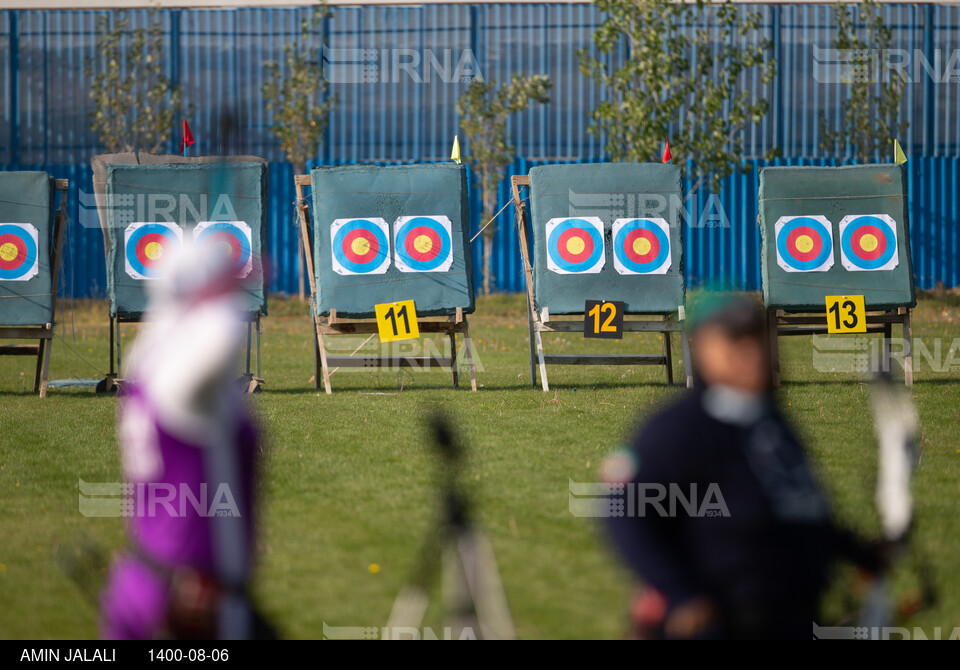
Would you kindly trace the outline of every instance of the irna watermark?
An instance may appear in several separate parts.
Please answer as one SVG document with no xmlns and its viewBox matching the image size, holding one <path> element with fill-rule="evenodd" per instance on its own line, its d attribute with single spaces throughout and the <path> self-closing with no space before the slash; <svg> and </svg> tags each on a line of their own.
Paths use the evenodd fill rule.
<svg viewBox="0 0 960 670">
<path fill-rule="evenodd" d="M 413 627 L 393 626 L 378 627 L 374 626 L 330 626 L 323 621 L 323 640 L 476 640 L 477 638 L 472 627 L 443 627 L 438 630 L 428 627 L 417 628 Z"/>
<path fill-rule="evenodd" d="M 700 487 L 694 482 L 686 484 L 670 483 L 632 483 L 619 484 L 588 482 L 580 483 L 570 479 L 568 485 L 568 509 L 573 516 L 601 518 L 622 517 L 644 517 L 648 516 L 671 517 L 683 516 L 694 517 L 729 517 L 730 513 L 718 484 L 710 483 L 705 487 Z"/>
<path fill-rule="evenodd" d="M 468 83 L 474 80 L 484 81 L 479 63 L 472 49 L 464 49 L 360 48 L 333 48 L 325 45 L 322 50 L 323 75 L 330 83 L 342 84 L 398 83 L 428 84 L 432 82 L 449 83 Z"/>
<path fill-rule="evenodd" d="M 181 482 L 177 484 L 158 482 L 123 483 L 117 482 L 89 482 L 79 479 L 79 512 L 86 517 L 153 517 L 158 516 L 181 517 L 191 516 L 210 517 L 241 517 L 240 510 L 228 484 L 224 483 L 214 484 L 202 483 L 196 486 Z"/>
</svg>

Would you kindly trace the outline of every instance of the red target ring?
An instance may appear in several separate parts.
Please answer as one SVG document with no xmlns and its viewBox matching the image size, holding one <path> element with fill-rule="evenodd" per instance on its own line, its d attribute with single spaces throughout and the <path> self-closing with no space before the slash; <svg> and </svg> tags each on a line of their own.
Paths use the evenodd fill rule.
<svg viewBox="0 0 960 670">
<path fill-rule="evenodd" d="M 240 260 L 242 253 L 237 237 L 231 233 L 223 231 L 211 233 L 205 240 L 205 244 L 210 245 L 218 249 L 221 245 L 229 248 L 229 263 L 231 267 L 236 267 Z"/>
<path fill-rule="evenodd" d="M 442 243 L 440 236 L 437 231 L 432 228 L 425 226 L 417 226 L 408 232 L 405 239 L 405 246 L 407 254 L 414 260 L 422 262 L 427 262 L 433 260 L 441 253 Z M 419 242 L 421 245 L 422 249 L 417 249 Z"/>
<path fill-rule="evenodd" d="M 872 225 L 861 225 L 853 233 L 851 237 L 851 245 L 856 255 L 863 260 L 875 260 L 881 257 L 886 250 L 887 244 L 887 235 L 876 226 Z M 869 241 L 871 236 L 873 240 Z"/>
<path fill-rule="evenodd" d="M 624 243 L 624 254 L 632 261 L 639 264 L 646 264 L 651 262 L 656 259 L 660 252 L 660 242 L 656 235 L 652 230 L 642 229 L 635 229 L 627 234 Z M 646 252 L 642 253 L 637 253 L 635 247 L 640 240 L 645 240 L 648 244 L 648 248 Z"/>
<path fill-rule="evenodd" d="M 801 225 L 795 228 L 788 234 L 787 243 L 787 247 L 792 257 L 799 261 L 803 262 L 810 261 L 817 258 L 821 254 L 823 247 L 823 242 L 820 235 L 815 230 L 810 227 Z M 805 237 L 811 242 L 811 248 L 804 252 L 800 247 L 801 239 Z"/>
<path fill-rule="evenodd" d="M 557 250 L 561 258 L 567 262 L 577 264 L 585 262 L 593 255 L 594 249 L 594 244 L 591 236 L 584 231 L 576 228 L 571 228 L 561 233 L 558 240 Z M 570 247 L 572 241 L 575 247 L 578 241 L 582 247 L 581 251 L 572 251 Z"/>
<path fill-rule="evenodd" d="M 28 251 L 25 242 L 21 237 L 11 234 L 0 235 L 0 270 L 12 270 L 20 267 L 24 262 L 28 255 Z M 14 253 L 9 253 L 12 248 Z"/>
<path fill-rule="evenodd" d="M 164 235 L 157 233 L 146 233 L 140 237 L 136 244 L 135 251 L 136 258 L 145 268 L 152 269 L 162 267 L 166 259 L 165 258 L 170 250 L 170 239 Z"/>
<path fill-rule="evenodd" d="M 373 259 L 377 258 L 379 251 L 379 244 L 375 236 L 371 231 L 363 229 L 356 229 L 349 232 L 344 236 L 342 250 L 347 259 L 355 263 L 362 264 L 370 263 Z"/>
</svg>

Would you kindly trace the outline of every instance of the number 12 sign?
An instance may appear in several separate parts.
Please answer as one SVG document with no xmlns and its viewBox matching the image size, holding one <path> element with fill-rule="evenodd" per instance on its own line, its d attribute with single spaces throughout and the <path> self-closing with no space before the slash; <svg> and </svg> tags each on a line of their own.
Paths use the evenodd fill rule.
<svg viewBox="0 0 960 670">
<path fill-rule="evenodd" d="M 585 300 L 584 338 L 623 339 L 623 324 L 625 303 L 621 301 L 609 301 Z"/>
<path fill-rule="evenodd" d="M 415 304 L 413 300 L 406 300 L 375 305 L 375 312 L 380 340 L 383 342 L 419 338 L 419 332 Z"/>
<path fill-rule="evenodd" d="M 825 301 L 827 313 L 827 325 L 829 333 L 863 333 L 867 332 L 864 295 L 853 295 L 851 296 L 826 296 Z"/>
</svg>

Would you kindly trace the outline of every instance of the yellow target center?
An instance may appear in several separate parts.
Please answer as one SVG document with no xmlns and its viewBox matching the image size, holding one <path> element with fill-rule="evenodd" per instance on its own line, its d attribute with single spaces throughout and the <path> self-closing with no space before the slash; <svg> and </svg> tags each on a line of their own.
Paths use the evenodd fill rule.
<svg viewBox="0 0 960 670">
<path fill-rule="evenodd" d="M 572 237 L 567 241 L 566 246 L 567 250 L 570 254 L 577 255 L 581 254 L 585 248 L 585 244 L 582 238 L 578 237 Z"/>
<path fill-rule="evenodd" d="M 640 256 L 646 256 L 651 250 L 651 244 L 648 239 L 641 237 L 634 240 L 633 245 L 633 249 L 634 253 Z"/>
<path fill-rule="evenodd" d="M 145 255 L 151 260 L 156 260 L 162 257 L 164 253 L 164 248 L 160 243 L 154 242 L 150 242 L 145 246 L 144 251 Z"/>
<path fill-rule="evenodd" d="M 216 246 L 217 253 L 221 254 L 224 258 L 228 258 L 232 256 L 233 250 L 231 246 L 228 242 L 220 241 Z"/>
<path fill-rule="evenodd" d="M 368 239 L 361 237 L 357 237 L 352 241 L 351 246 L 353 253 L 359 256 L 366 256 L 370 251 L 370 243 Z"/>
<path fill-rule="evenodd" d="M 872 252 L 877 248 L 879 243 L 877 239 L 874 235 L 870 234 L 866 234 L 861 237 L 860 245 L 863 250 L 867 252 Z"/>
<path fill-rule="evenodd" d="M 16 245 L 8 242 L 0 246 L 0 257 L 3 261 L 8 262 L 15 260 L 18 255 L 18 249 Z"/>
<path fill-rule="evenodd" d="M 425 235 L 418 235 L 414 241 L 414 248 L 419 253 L 427 253 L 432 249 L 433 243 L 429 236 Z"/>
<path fill-rule="evenodd" d="M 813 249 L 814 245 L 813 239 L 807 235 L 799 235 L 796 241 L 796 246 L 798 251 L 805 254 L 810 252 Z"/>
</svg>

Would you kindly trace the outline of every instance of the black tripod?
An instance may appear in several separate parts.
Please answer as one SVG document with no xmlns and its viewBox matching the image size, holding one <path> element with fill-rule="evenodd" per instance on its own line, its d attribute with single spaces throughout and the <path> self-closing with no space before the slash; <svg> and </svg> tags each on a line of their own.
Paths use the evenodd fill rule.
<svg viewBox="0 0 960 670">
<path fill-rule="evenodd" d="M 513 639 L 516 635 L 491 544 L 486 535 L 470 522 L 469 505 L 459 483 L 464 450 L 456 441 L 447 418 L 438 414 L 433 421 L 434 438 L 439 452 L 441 468 L 442 519 L 428 534 L 421 547 L 410 583 L 402 589 L 394 603 L 388 624 L 391 628 L 404 627 L 419 629 L 429 604 L 429 589 L 441 574 L 442 619 L 451 639 Z"/>
</svg>

